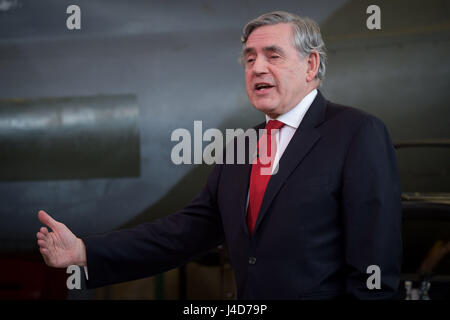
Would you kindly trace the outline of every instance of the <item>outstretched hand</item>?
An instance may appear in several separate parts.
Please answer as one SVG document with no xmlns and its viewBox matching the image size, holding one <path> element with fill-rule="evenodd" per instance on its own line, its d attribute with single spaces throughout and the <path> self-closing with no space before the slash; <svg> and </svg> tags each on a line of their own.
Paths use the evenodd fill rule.
<svg viewBox="0 0 450 320">
<path fill-rule="evenodd" d="M 52 229 L 50 233 L 46 227 L 42 227 L 38 233 L 37 231 L 37 242 L 40 248 L 40 251 L 46 264 L 51 267 L 61 268 L 65 268 L 71 265 L 86 265 L 86 250 L 83 241 L 75 236 L 65 225 L 55 220 L 43 210 L 38 211 L 38 218 L 43 224 Z"/>
</svg>

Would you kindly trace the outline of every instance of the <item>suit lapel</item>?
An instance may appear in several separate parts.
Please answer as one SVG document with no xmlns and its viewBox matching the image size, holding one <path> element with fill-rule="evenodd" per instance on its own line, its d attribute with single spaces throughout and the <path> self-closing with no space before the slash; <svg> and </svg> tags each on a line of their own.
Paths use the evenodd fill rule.
<svg viewBox="0 0 450 320">
<path fill-rule="evenodd" d="M 320 125 L 325 119 L 326 101 L 319 91 L 317 95 L 304 117 L 287 147 L 280 160 L 277 174 L 273 175 L 270 179 L 266 189 L 261 207 L 254 230 L 254 235 L 258 230 L 258 228 L 269 208 L 271 203 L 289 176 L 305 157 L 321 137 L 319 131 L 315 128 Z M 248 181 L 246 190 L 248 191 Z"/>
</svg>

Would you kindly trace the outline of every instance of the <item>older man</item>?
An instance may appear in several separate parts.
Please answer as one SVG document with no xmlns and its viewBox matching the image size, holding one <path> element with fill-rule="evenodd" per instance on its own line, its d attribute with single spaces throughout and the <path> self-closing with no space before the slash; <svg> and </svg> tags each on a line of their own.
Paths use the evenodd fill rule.
<svg viewBox="0 0 450 320">
<path fill-rule="evenodd" d="M 39 219 L 54 230 L 41 229 L 37 236 L 41 252 L 47 264 L 56 267 L 65 267 L 71 264 L 87 266 L 89 275 L 88 287 L 95 287 L 154 275 L 188 262 L 198 255 L 222 243 L 227 245 L 235 274 L 239 299 L 326 299 L 344 297 L 367 299 L 386 299 L 395 297 L 399 282 L 401 255 L 401 209 L 399 181 L 395 154 L 389 134 L 381 121 L 367 113 L 327 101 L 317 89 L 325 74 L 325 50 L 319 28 L 312 20 L 284 12 L 270 12 L 251 21 L 244 27 L 242 61 L 245 67 L 246 90 L 251 104 L 266 115 L 266 122 L 256 127 L 276 132 L 267 135 L 268 141 L 276 145 L 276 157 L 270 166 L 278 169 L 274 175 L 262 175 L 258 161 L 245 164 L 217 164 L 209 177 L 205 187 L 195 199 L 183 209 L 153 223 L 146 223 L 131 229 L 79 239 L 62 224 L 54 220 L 43 211 L 39 212 Z"/>
</svg>

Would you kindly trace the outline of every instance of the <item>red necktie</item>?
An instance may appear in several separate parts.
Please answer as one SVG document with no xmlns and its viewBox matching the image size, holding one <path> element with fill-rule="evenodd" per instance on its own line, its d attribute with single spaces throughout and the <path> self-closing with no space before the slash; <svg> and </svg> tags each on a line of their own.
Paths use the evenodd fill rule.
<svg viewBox="0 0 450 320">
<path fill-rule="evenodd" d="M 266 188 L 271 175 L 273 164 L 277 149 L 276 143 L 272 144 L 272 139 L 275 139 L 275 133 L 271 130 L 282 128 L 285 124 L 277 120 L 269 120 L 265 128 L 267 134 L 262 135 L 258 142 L 256 157 L 253 162 L 251 172 L 249 192 L 249 200 L 247 216 L 247 223 L 250 235 L 252 235 L 260 209 Z"/>
</svg>

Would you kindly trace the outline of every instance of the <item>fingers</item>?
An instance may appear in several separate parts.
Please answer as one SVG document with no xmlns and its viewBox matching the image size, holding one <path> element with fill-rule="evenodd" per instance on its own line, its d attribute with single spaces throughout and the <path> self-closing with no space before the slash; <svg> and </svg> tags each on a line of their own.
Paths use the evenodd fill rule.
<svg viewBox="0 0 450 320">
<path fill-rule="evenodd" d="M 53 229 L 57 224 L 58 222 L 55 220 L 43 210 L 40 210 L 38 213 L 38 219 L 44 224 Z"/>
<path fill-rule="evenodd" d="M 49 258 L 50 252 L 48 248 L 49 244 L 48 238 L 49 234 L 49 233 L 47 229 L 48 228 L 42 227 L 39 232 L 36 233 L 37 241 L 38 247 L 39 245 L 39 250 L 43 258 L 46 265 L 51 266 L 51 264 Z"/>
<path fill-rule="evenodd" d="M 48 244 L 46 241 L 42 240 L 38 240 L 39 250 L 46 264 L 47 265 L 51 267 L 54 266 L 50 257 L 51 253 L 50 249 L 48 248 Z"/>
<path fill-rule="evenodd" d="M 42 227 L 39 232 L 36 233 L 37 240 L 38 240 L 37 242 L 40 247 L 47 248 L 49 247 L 49 243 L 51 242 L 51 237 L 49 237 L 50 234 L 47 229 L 48 228 Z"/>
<path fill-rule="evenodd" d="M 37 239 L 40 240 L 44 240 L 46 239 L 46 235 L 42 234 L 44 233 L 38 232 L 36 235 Z"/>
<path fill-rule="evenodd" d="M 42 232 L 38 232 L 36 235 L 37 239 L 37 244 L 38 242 L 39 247 L 42 247 L 47 248 L 49 245 L 49 240 L 48 234 L 43 234 Z"/>
<path fill-rule="evenodd" d="M 38 240 L 37 242 L 40 248 L 45 249 L 47 249 L 47 242 L 43 240 Z"/>
<path fill-rule="evenodd" d="M 41 248 L 39 249 L 44 258 L 45 261 L 47 261 L 48 249 L 46 248 Z"/>
<path fill-rule="evenodd" d="M 39 249 L 41 254 L 43 258 L 45 263 L 50 266 L 48 258 L 48 249 L 44 248 L 41 248 Z"/>
</svg>

